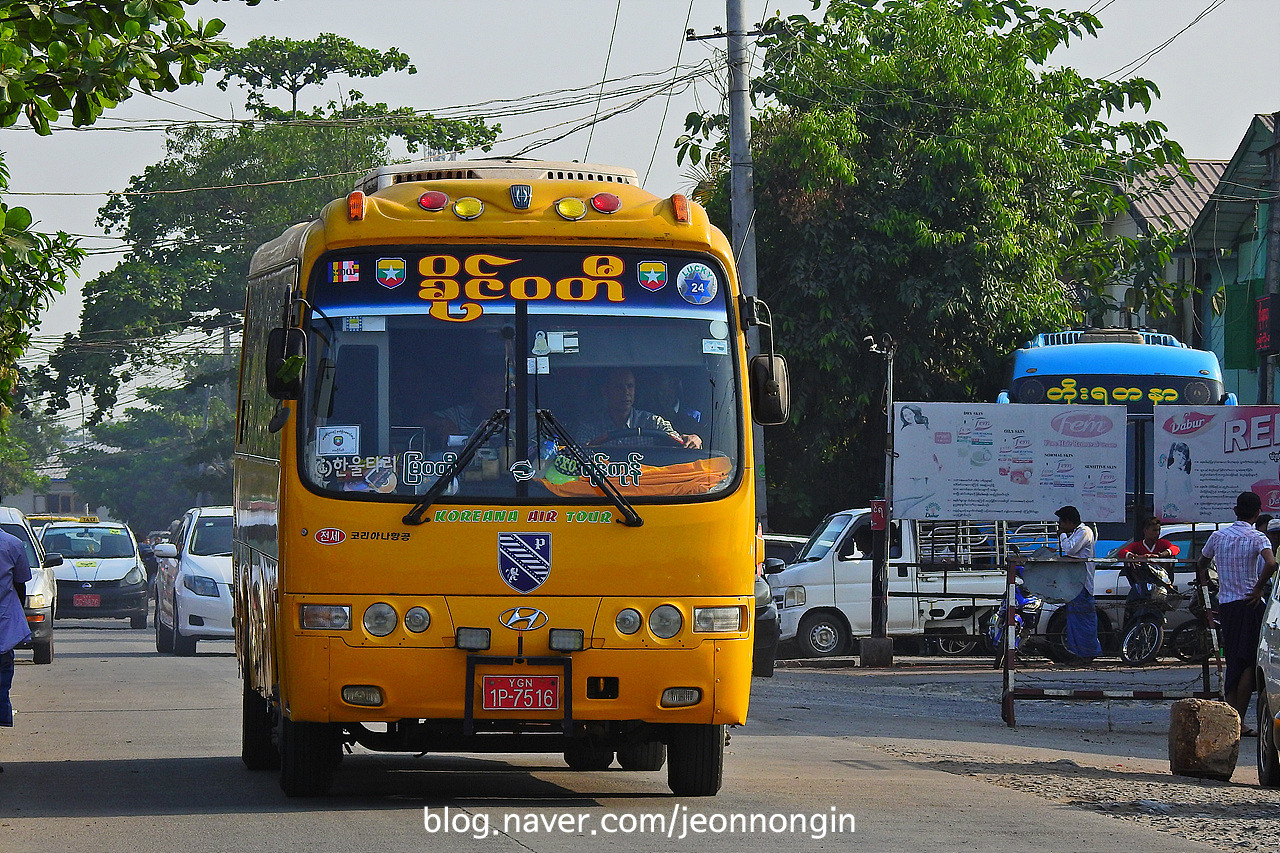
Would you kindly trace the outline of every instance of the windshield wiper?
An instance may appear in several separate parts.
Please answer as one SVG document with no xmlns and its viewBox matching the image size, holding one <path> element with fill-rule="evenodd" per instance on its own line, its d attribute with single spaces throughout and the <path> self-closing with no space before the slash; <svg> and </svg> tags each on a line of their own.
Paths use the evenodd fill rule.
<svg viewBox="0 0 1280 853">
<path fill-rule="evenodd" d="M 536 412 L 537 418 L 558 441 L 575 461 L 590 474 L 593 484 L 599 487 L 624 516 L 622 523 L 628 526 L 637 527 L 642 525 L 643 521 L 623 495 L 617 490 L 585 449 L 554 416 L 550 410 L 539 408 Z"/>
<path fill-rule="evenodd" d="M 424 516 L 426 512 L 464 468 L 470 463 L 480 448 L 496 433 L 505 426 L 509 415 L 509 409 L 498 409 L 469 436 L 468 440 L 453 462 L 440 474 L 419 503 L 414 506 L 403 518 L 403 522 L 408 525 L 420 525 L 427 520 Z"/>
</svg>

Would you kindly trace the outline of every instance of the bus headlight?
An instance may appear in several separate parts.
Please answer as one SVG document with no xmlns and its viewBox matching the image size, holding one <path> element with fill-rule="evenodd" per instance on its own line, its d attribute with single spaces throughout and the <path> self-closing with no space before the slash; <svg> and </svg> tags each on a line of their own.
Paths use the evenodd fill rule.
<svg viewBox="0 0 1280 853">
<path fill-rule="evenodd" d="M 455 640 L 455 646 L 460 649 L 470 651 L 483 651 L 489 649 L 491 640 L 489 628 L 461 627 L 457 629 Z"/>
<path fill-rule="evenodd" d="M 388 604 L 379 602 L 369 606 L 366 610 L 363 617 L 363 624 L 366 630 L 371 634 L 378 637 L 385 637 L 393 631 L 398 623 L 398 616 L 395 610 Z"/>
<path fill-rule="evenodd" d="M 783 607 L 786 608 L 804 606 L 807 600 L 805 587 L 801 586 L 793 586 L 785 588 L 783 598 Z"/>
<path fill-rule="evenodd" d="M 565 652 L 583 651 L 585 645 L 585 632 L 581 629 L 571 629 L 551 628 L 549 632 L 549 648 L 554 651 Z"/>
<path fill-rule="evenodd" d="M 743 630 L 743 608 L 735 606 L 729 607 L 695 607 L 693 614 L 693 632 L 700 633 L 739 632 Z"/>
<path fill-rule="evenodd" d="M 326 630 L 349 630 L 351 626 L 351 611 L 348 605 L 302 604 L 300 610 L 301 627 L 305 629 Z"/>
<path fill-rule="evenodd" d="M 675 636 L 680 630 L 682 626 L 682 615 L 676 607 L 668 604 L 658 606 L 650 615 L 649 622 L 649 628 L 654 635 L 663 639 L 669 639 Z"/>
<path fill-rule="evenodd" d="M 642 624 L 642 618 L 639 612 L 630 608 L 626 608 L 618 613 L 615 619 L 615 625 L 618 631 L 625 635 L 633 635 L 639 630 Z"/>
<path fill-rule="evenodd" d="M 406 613 L 404 620 L 407 630 L 414 633 L 422 633 L 430 626 L 431 618 L 429 613 L 426 609 L 419 606 L 416 606 L 409 609 Z"/>
</svg>

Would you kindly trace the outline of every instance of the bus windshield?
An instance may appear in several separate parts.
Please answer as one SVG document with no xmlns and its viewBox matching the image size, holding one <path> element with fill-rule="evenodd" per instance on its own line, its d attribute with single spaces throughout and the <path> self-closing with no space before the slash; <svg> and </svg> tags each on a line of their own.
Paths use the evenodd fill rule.
<svg viewBox="0 0 1280 853">
<path fill-rule="evenodd" d="M 313 489 L 357 500 L 400 500 L 425 494 L 443 475 L 450 480 L 442 500 L 605 500 L 591 477 L 603 474 L 629 500 L 706 496 L 729 488 L 738 474 L 742 438 L 725 274 L 710 256 L 667 251 L 569 250 L 510 246 L 421 247 L 330 253 L 315 266 L 309 289 L 309 364 L 300 421 L 303 477 Z M 461 472 L 447 476 L 472 438 L 483 439 Z M 568 433 L 558 438 L 537 411 L 547 411 Z"/>
</svg>

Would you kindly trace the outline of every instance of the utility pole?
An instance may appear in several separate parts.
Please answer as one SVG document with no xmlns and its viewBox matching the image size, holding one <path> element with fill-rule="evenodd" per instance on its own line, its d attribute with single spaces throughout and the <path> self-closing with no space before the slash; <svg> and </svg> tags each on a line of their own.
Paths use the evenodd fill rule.
<svg viewBox="0 0 1280 853">
<path fill-rule="evenodd" d="M 1272 144 L 1264 150 L 1269 162 L 1268 201 L 1268 213 L 1266 229 L 1266 255 L 1264 277 L 1266 292 L 1272 296 L 1272 310 L 1276 310 L 1274 296 L 1280 289 L 1280 112 L 1272 113 L 1273 129 Z M 1264 353 L 1260 356 L 1259 371 L 1259 403 L 1266 404 L 1274 402 L 1275 393 L 1272 356 Z"/>
<path fill-rule="evenodd" d="M 894 453 L 894 358 L 897 344 L 889 334 L 884 333 L 878 342 L 868 336 L 870 352 L 884 356 L 886 364 L 886 420 L 883 512 L 878 513 L 873 501 L 872 573 L 871 582 L 871 636 L 860 641 L 859 646 L 860 665 L 866 667 L 885 667 L 893 665 L 892 640 L 887 634 L 888 616 L 888 566 L 892 541 L 893 465 Z"/>
<path fill-rule="evenodd" d="M 688 30 L 686 41 L 727 38 L 729 75 L 728 99 L 730 160 L 731 241 L 742 296 L 757 297 L 756 248 L 754 222 L 755 215 L 753 177 L 753 163 L 750 144 L 750 89 L 747 38 L 761 34 L 759 30 L 747 31 L 742 0 L 726 0 L 726 17 L 727 31 L 699 36 Z M 756 515 L 761 530 L 768 530 L 763 427 L 752 422 Z M 747 331 L 749 353 L 760 353 L 760 333 L 757 326 Z"/>
</svg>

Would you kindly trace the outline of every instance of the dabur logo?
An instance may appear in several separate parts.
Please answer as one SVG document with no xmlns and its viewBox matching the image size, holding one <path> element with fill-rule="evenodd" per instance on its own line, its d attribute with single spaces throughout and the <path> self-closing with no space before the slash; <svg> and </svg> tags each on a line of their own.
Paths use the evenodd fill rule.
<svg viewBox="0 0 1280 853">
<path fill-rule="evenodd" d="M 1073 438 L 1094 438 L 1108 434 L 1112 429 L 1114 425 L 1111 419 L 1103 415 L 1087 413 L 1062 413 L 1054 417 L 1051 422 L 1052 428 L 1061 435 Z"/>
<path fill-rule="evenodd" d="M 1172 416 L 1164 423 L 1164 430 L 1168 433 L 1174 435 L 1188 435 L 1199 431 L 1212 422 L 1214 415 L 1202 413 L 1195 411 L 1187 411 L 1182 414 L 1181 421 Z"/>
<path fill-rule="evenodd" d="M 316 531 L 315 536 L 316 541 L 320 544 L 327 545 L 336 545 L 346 540 L 346 533 L 341 529 L 329 527 L 321 529 Z"/>
</svg>

